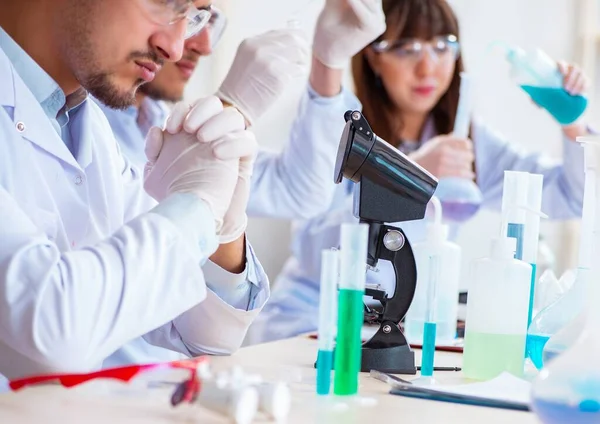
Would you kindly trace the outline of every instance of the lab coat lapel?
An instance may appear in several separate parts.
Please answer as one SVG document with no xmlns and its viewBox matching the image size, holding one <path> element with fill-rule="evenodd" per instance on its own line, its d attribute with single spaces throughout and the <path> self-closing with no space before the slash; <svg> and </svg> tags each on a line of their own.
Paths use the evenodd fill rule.
<svg viewBox="0 0 600 424">
<path fill-rule="evenodd" d="M 13 122 L 15 126 L 15 131 L 19 132 L 22 137 L 32 143 L 66 163 L 80 170 L 80 168 L 75 159 L 55 130 L 39 103 L 14 69 L 4 53 L 0 48 L 0 104 L 13 108 Z"/>
<path fill-rule="evenodd" d="M 83 170 L 85 169 L 91 164 L 93 156 L 93 148 L 95 141 L 94 132 L 91 125 L 92 119 L 90 111 L 89 99 L 79 106 L 81 108 L 78 113 L 71 116 L 70 125 L 69 125 L 72 137 L 74 140 L 74 135 L 77 135 L 77 140 L 78 144 L 77 151 L 77 161 Z"/>
</svg>

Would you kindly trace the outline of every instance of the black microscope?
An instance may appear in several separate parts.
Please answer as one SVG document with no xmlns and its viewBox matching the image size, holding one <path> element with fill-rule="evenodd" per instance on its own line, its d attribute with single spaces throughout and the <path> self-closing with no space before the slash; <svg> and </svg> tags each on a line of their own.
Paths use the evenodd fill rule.
<svg viewBox="0 0 600 424">
<path fill-rule="evenodd" d="M 360 111 L 348 111 L 345 115 L 346 123 L 337 154 L 334 179 L 337 184 L 346 178 L 356 183 L 354 189 L 354 214 L 361 222 L 369 225 L 367 266 L 375 268 L 379 260 L 391 261 L 396 277 L 394 296 L 390 297 L 383 290 L 367 288 L 365 294 L 381 302 L 383 310 L 374 314 L 365 304 L 365 309 L 371 313 L 371 321 L 379 324 L 379 329 L 373 337 L 363 344 L 361 371 L 367 372 L 373 369 L 384 372 L 400 374 L 415 374 L 416 370 L 413 352 L 400 328 L 400 323 L 409 309 L 415 293 L 417 278 L 416 264 L 411 246 L 402 230 L 384 223 L 422 219 L 425 215 L 427 205 L 437 186 L 437 179 L 398 150 L 374 134 L 369 124 Z"/>
</svg>

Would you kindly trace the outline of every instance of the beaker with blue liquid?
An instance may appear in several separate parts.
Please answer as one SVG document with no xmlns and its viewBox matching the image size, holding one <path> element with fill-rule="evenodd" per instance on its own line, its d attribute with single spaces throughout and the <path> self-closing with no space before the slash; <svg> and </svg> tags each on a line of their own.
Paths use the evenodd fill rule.
<svg viewBox="0 0 600 424">
<path fill-rule="evenodd" d="M 546 110 L 562 125 L 568 125 L 574 123 L 583 113 L 586 109 L 588 104 L 588 98 L 582 95 L 572 95 L 565 90 L 563 82 L 564 78 L 559 70 L 556 62 L 540 49 L 526 51 L 520 48 L 508 48 L 506 57 L 511 66 L 511 74 L 517 83 L 532 99 L 538 105 Z"/>
<path fill-rule="evenodd" d="M 542 370 L 532 387 L 532 408 L 542 422 L 546 424 L 564 423 L 585 424 L 600 423 L 600 307 L 600 284 L 597 284 L 600 276 L 600 263 L 597 259 L 600 251 L 600 186 L 596 181 L 600 174 L 595 173 L 600 156 L 598 149 L 598 138 L 577 138 L 583 145 L 585 149 L 586 184 L 585 188 L 581 246 L 578 279 L 582 277 L 585 289 L 583 311 L 566 327 L 549 340 L 545 350 L 551 347 L 550 343 L 554 342 L 558 346 L 555 338 L 568 329 L 567 339 L 571 336 L 574 342 L 549 362 Z M 582 267 L 584 272 L 580 274 Z"/>
<path fill-rule="evenodd" d="M 560 355 L 571 347 L 578 338 L 586 318 L 584 306 L 591 286 L 596 285 L 597 281 L 593 279 L 592 270 L 597 263 L 598 252 L 596 251 L 598 242 L 596 233 L 600 231 L 600 137 L 596 136 L 577 137 L 577 141 L 581 144 L 584 150 L 585 181 L 579 252 L 579 261 L 575 283 L 563 300 L 557 316 L 565 324 L 547 342 L 543 349 L 543 361 L 545 366 L 552 359 Z"/>
<path fill-rule="evenodd" d="M 570 423 L 581 424 L 600 423 L 600 364 L 598 360 L 600 356 L 600 309 L 596 307 L 600 301 L 598 294 L 588 296 L 587 318 L 580 336 L 572 347 L 551 361 L 547 367 L 542 370 L 532 389 L 532 406 L 534 411 L 543 423 L 548 424 Z M 598 291 L 598 285 L 589 285 L 590 291 Z"/>
<path fill-rule="evenodd" d="M 579 272 L 572 270 L 568 270 L 560 279 L 570 279 L 575 281 L 570 289 L 561 297 L 557 300 L 541 310 L 533 319 L 528 330 L 526 345 L 527 355 L 530 358 L 537 369 L 541 369 L 547 364 L 544 359 L 543 352 L 548 340 L 557 333 L 576 317 L 583 309 L 586 288 L 584 276 L 585 271 Z"/>
</svg>

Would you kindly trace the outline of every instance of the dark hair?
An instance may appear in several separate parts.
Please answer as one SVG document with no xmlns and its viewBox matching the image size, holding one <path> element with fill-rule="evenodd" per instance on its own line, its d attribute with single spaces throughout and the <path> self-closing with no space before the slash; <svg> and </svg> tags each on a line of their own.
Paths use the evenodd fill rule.
<svg viewBox="0 0 600 424">
<path fill-rule="evenodd" d="M 457 18 L 450 6 L 445 0 L 383 0 L 383 9 L 386 17 L 387 31 L 376 40 L 396 40 L 406 38 L 420 38 L 428 40 L 436 36 L 451 34 L 459 37 L 459 27 Z M 396 108 L 379 79 L 369 64 L 366 54 L 367 46 L 352 59 L 352 67 L 357 96 L 363 105 L 363 112 L 376 134 L 382 138 L 392 143 L 396 142 L 396 135 L 403 125 L 396 112 Z M 436 130 L 440 135 L 452 132 L 458 104 L 460 84 L 460 72 L 464 69 L 460 54 L 455 65 L 454 74 L 448 89 L 440 99 L 431 112 Z"/>
</svg>

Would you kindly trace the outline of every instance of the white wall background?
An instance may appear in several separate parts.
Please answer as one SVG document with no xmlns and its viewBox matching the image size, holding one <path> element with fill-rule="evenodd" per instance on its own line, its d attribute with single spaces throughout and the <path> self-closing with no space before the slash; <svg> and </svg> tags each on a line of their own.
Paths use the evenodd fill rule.
<svg viewBox="0 0 600 424">
<path fill-rule="evenodd" d="M 579 5 L 581 1 L 567 0 L 450 0 L 458 15 L 461 23 L 463 53 L 467 68 L 477 77 L 476 114 L 515 143 L 557 157 L 561 155 L 560 129 L 545 112 L 533 106 L 528 97 L 510 81 L 507 67 L 499 50 L 489 51 L 489 43 L 499 40 L 523 47 L 540 47 L 556 59 L 577 60 Z M 243 38 L 274 28 L 281 28 L 294 16 L 310 33 L 323 0 L 285 2 L 281 0 L 222 0 L 221 4 L 229 18 L 229 25 L 225 35 L 212 57 L 204 60 L 188 89 L 187 96 L 191 98 L 213 92 L 225 74 L 234 56 L 236 47 Z M 248 232 L 273 282 L 289 252 L 289 222 L 252 219 Z M 300 97 L 304 89 L 304 83 L 300 80 L 273 108 L 255 128 L 260 143 L 268 148 L 280 149 L 285 142 Z M 487 251 L 489 238 L 496 234 L 499 224 L 497 214 L 482 212 L 462 230 L 459 241 L 464 249 L 465 262 Z M 557 267 L 559 271 L 573 264 L 576 257 L 577 237 L 577 225 L 546 223 L 541 227 L 558 259 Z M 590 116 L 595 116 L 593 97 Z"/>
</svg>

